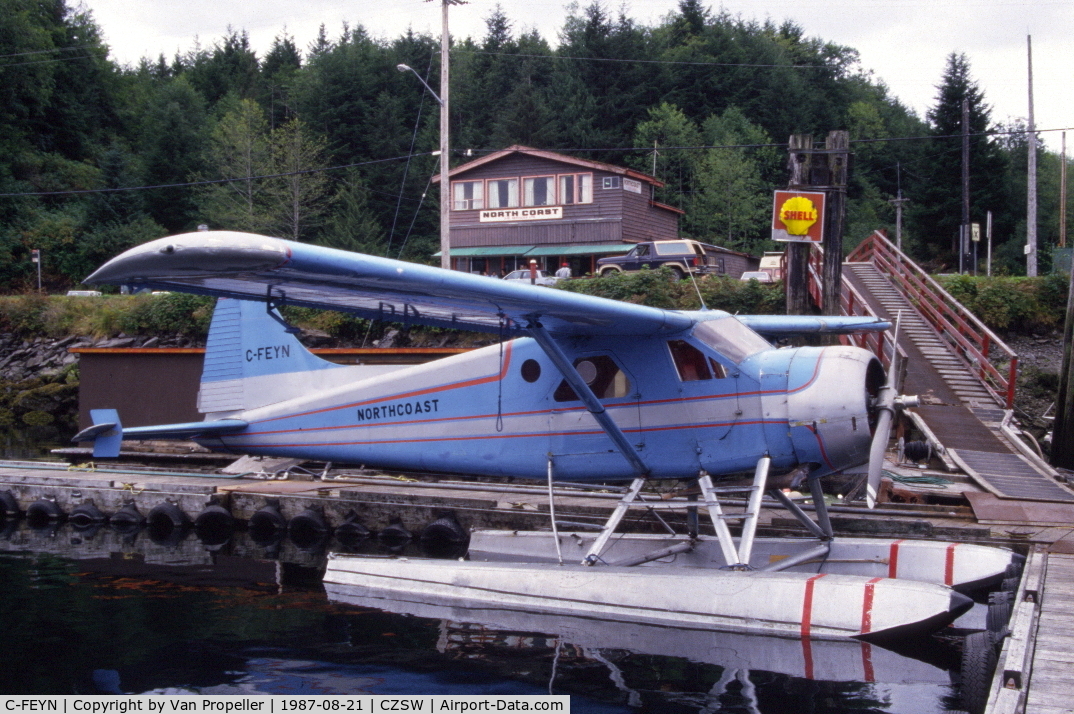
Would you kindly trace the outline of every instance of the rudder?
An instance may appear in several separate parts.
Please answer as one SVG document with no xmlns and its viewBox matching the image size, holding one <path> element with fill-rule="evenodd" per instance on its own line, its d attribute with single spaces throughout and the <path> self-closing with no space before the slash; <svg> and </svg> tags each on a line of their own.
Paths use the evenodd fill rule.
<svg viewBox="0 0 1074 714">
<path fill-rule="evenodd" d="M 217 302 L 208 334 L 204 364 L 198 399 L 198 409 L 203 414 L 219 414 L 254 409 L 298 396 L 310 387 L 311 373 L 342 367 L 319 358 L 307 350 L 293 334 L 288 333 L 282 321 L 269 314 L 264 303 L 242 300 L 220 298 Z"/>
</svg>

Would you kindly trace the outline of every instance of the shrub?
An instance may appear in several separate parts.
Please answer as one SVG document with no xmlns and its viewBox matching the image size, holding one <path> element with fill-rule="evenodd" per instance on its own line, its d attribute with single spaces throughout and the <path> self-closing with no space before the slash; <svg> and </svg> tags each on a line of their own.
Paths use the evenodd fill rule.
<svg viewBox="0 0 1074 714">
<path fill-rule="evenodd" d="M 1068 291 L 1068 278 L 1060 275 L 1050 275 L 1033 278 L 1019 277 L 977 277 L 962 275 L 944 277 L 939 280 L 946 290 L 987 325 L 996 330 L 1030 334 L 1049 331 L 1062 324 Z"/>
</svg>

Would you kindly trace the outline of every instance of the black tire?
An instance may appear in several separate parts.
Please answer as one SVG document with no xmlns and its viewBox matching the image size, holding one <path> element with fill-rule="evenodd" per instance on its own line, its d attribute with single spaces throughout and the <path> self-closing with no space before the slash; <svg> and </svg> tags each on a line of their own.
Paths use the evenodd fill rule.
<svg viewBox="0 0 1074 714">
<path fill-rule="evenodd" d="M 73 509 L 68 517 L 73 528 L 77 530 L 85 530 L 104 523 L 108 520 L 108 516 L 97 508 L 92 501 L 86 501 Z"/>
<path fill-rule="evenodd" d="M 270 502 L 250 516 L 249 525 L 249 534 L 254 543 L 260 546 L 270 545 L 281 540 L 287 531 L 287 521 L 280 511 L 278 503 Z"/>
<path fill-rule="evenodd" d="M 148 531 L 152 540 L 159 543 L 171 543 L 174 539 L 174 535 L 183 531 L 191 524 L 188 517 L 176 504 L 169 501 L 165 501 L 152 508 L 146 518 Z"/>
<path fill-rule="evenodd" d="M 614 268 L 604 268 L 599 272 L 600 277 L 607 277 L 622 272 L 621 270 Z"/>
<path fill-rule="evenodd" d="M 211 546 L 222 545 L 229 540 L 234 529 L 235 519 L 227 509 L 217 503 L 212 503 L 200 512 L 194 520 L 194 526 L 195 534 L 204 545 Z"/>
<path fill-rule="evenodd" d="M 322 512 L 313 508 L 308 508 L 292 518 L 288 525 L 288 531 L 290 539 L 300 550 L 309 551 L 317 550 L 327 539 L 331 532 Z"/>
<path fill-rule="evenodd" d="M 62 521 L 66 515 L 54 499 L 40 499 L 27 506 L 26 515 L 27 524 L 32 528 L 38 528 Z"/>
<path fill-rule="evenodd" d="M 131 501 L 124 504 L 124 506 L 111 516 L 109 520 L 110 526 L 117 532 L 127 534 L 134 532 L 142 526 L 145 522 L 145 518 L 138 510 L 134 502 Z"/>
<path fill-rule="evenodd" d="M 382 543 L 390 547 L 396 547 L 404 545 L 413 539 L 413 534 L 403 524 L 400 518 L 393 516 L 385 528 L 380 531 L 378 538 Z"/>
<path fill-rule="evenodd" d="M 997 655 L 992 635 L 988 631 L 971 633 L 964 638 L 961 666 L 961 683 L 960 692 L 962 705 L 969 714 L 982 714 L 986 706 L 997 661 Z"/>
<path fill-rule="evenodd" d="M 670 269 L 672 273 L 673 280 L 677 282 L 682 280 L 687 276 L 682 269 L 676 266 L 672 266 Z"/>
<path fill-rule="evenodd" d="M 347 515 L 343 523 L 336 527 L 334 534 L 337 541 L 346 548 L 354 548 L 370 537 L 371 533 L 370 529 L 360 522 L 357 515 L 354 511 L 350 511 Z"/>
<path fill-rule="evenodd" d="M 19 517 L 22 513 L 17 500 L 12 492 L 9 490 L 0 492 L 0 519 L 14 519 Z"/>
</svg>

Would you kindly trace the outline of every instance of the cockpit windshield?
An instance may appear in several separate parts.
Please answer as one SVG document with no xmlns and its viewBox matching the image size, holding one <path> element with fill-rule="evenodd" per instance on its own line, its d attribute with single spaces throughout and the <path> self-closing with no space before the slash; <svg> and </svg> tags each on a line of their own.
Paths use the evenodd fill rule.
<svg viewBox="0 0 1074 714">
<path fill-rule="evenodd" d="M 693 336 L 736 364 L 754 354 L 772 348 L 768 342 L 733 317 L 729 316 L 699 323 L 694 329 Z"/>
</svg>

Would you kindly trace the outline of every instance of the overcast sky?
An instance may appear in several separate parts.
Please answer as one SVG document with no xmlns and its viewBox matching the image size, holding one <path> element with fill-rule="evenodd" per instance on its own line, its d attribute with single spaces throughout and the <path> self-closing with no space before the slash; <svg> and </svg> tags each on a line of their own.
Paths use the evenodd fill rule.
<svg viewBox="0 0 1074 714">
<path fill-rule="evenodd" d="M 1039 129 L 1074 129 L 1074 93 L 1070 88 L 1074 74 L 1074 2 L 1070 0 L 810 0 L 740 0 L 710 7 L 749 19 L 794 20 L 808 35 L 855 48 L 860 52 L 861 66 L 887 85 L 892 94 L 923 117 L 932 103 L 949 53 L 964 51 L 996 121 L 1028 117 L 1027 34 L 1033 37 L 1035 121 Z M 192 48 L 196 37 L 206 48 L 222 37 L 229 27 L 248 31 L 253 47 L 261 57 L 284 28 L 304 51 L 324 24 L 331 39 L 337 37 L 344 22 L 364 26 L 372 36 L 391 40 L 407 30 L 440 35 L 440 0 L 364 0 L 348 3 L 341 0 L 261 0 L 252 3 L 221 0 L 84 0 L 103 32 L 115 60 L 129 64 L 164 53 L 168 58 Z M 554 45 L 569 9 L 563 0 L 504 0 L 501 4 L 515 31 L 534 29 Z M 485 33 L 484 20 L 495 6 L 494 0 L 471 0 L 469 4 L 450 7 L 451 35 L 480 39 Z M 650 26 L 678 7 L 678 0 L 613 0 L 604 4 L 613 14 L 623 8 L 628 16 Z M 1059 151 L 1060 131 L 1041 135 L 1050 149 Z"/>
</svg>

